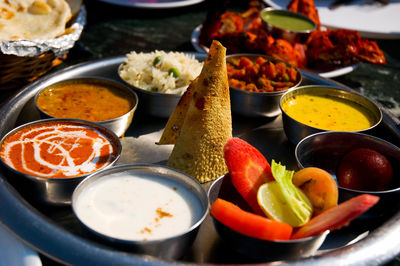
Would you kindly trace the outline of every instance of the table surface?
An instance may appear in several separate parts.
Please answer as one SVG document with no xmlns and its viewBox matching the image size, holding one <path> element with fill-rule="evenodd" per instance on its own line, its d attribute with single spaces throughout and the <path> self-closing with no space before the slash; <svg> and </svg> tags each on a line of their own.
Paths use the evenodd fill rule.
<svg viewBox="0 0 400 266">
<path fill-rule="evenodd" d="M 108 4 L 97 0 L 85 1 L 87 13 L 87 22 L 81 37 L 76 44 L 70 51 L 66 60 L 54 69 L 50 73 L 69 66 L 88 61 L 126 54 L 131 51 L 146 52 L 157 50 L 193 52 L 195 51 L 191 44 L 190 39 L 193 29 L 204 21 L 207 13 L 207 2 L 187 7 L 163 10 L 159 9 L 139 9 Z M 333 79 L 356 90 L 379 103 L 396 117 L 400 118 L 400 40 L 376 40 L 387 58 L 387 65 L 382 66 L 362 63 L 352 72 L 342 76 Z M 16 90 L 10 91 L 2 90 L 0 94 L 0 103 L 13 96 Z M 233 9 L 243 9 L 247 7 L 247 2 L 238 0 L 231 3 Z M 389 265 L 400 265 L 397 258 Z M 48 259 L 43 257 L 44 264 L 48 264 Z"/>
</svg>

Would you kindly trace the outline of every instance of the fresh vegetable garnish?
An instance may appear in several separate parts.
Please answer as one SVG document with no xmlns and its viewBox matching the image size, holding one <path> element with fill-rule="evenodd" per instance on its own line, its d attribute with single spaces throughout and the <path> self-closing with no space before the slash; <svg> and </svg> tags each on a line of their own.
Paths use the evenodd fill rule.
<svg viewBox="0 0 400 266">
<path fill-rule="evenodd" d="M 313 217 L 328 209 L 337 205 L 338 199 L 338 190 L 336 182 L 332 176 L 329 173 L 322 169 L 314 167 L 309 167 L 300 170 L 296 172 L 293 176 L 292 181 L 295 186 L 301 189 L 301 191 L 305 193 L 310 201 L 313 207 Z"/>
<path fill-rule="evenodd" d="M 258 150 L 248 143 L 241 139 L 237 138 L 232 138 L 224 145 L 224 158 L 230 174 L 233 185 L 236 189 L 246 201 L 255 213 L 262 215 L 264 214 L 257 201 L 257 192 L 259 187 L 266 182 L 273 181 L 270 165 L 263 155 Z"/>
<path fill-rule="evenodd" d="M 285 166 L 272 160 L 271 167 L 263 155 L 254 147 L 239 138 L 232 138 L 224 145 L 224 156 L 233 185 L 242 197 L 257 214 L 247 212 L 230 202 L 218 198 L 211 207 L 211 215 L 220 222 L 234 230 L 249 236 L 269 240 L 278 239 L 274 233 L 287 234 L 287 228 L 299 227 L 290 239 L 297 239 L 317 235 L 329 230 L 338 229 L 349 224 L 353 220 L 373 206 L 378 201 L 379 197 L 366 194 L 357 197 L 337 205 L 338 191 L 336 183 L 329 173 L 319 168 L 311 167 L 303 169 L 294 174 L 294 171 L 288 171 Z M 260 216 L 264 214 L 272 219 Z M 278 237 L 283 240 L 282 235 Z M 311 218 L 315 211 L 315 216 Z"/>
<path fill-rule="evenodd" d="M 309 220 L 309 217 L 305 217 L 308 219 L 299 219 L 292 210 L 290 205 L 286 201 L 278 182 L 274 181 L 272 182 L 266 183 L 259 188 L 258 193 L 258 202 L 264 212 L 269 218 L 286 223 L 294 227 L 297 227 L 302 225 Z M 310 203 L 306 196 L 299 188 L 295 188 L 301 197 L 304 201 Z"/>
<path fill-rule="evenodd" d="M 272 160 L 271 169 L 273 176 L 276 181 L 265 184 L 260 187 L 258 191 L 258 202 L 267 216 L 276 220 L 287 223 L 292 226 L 297 227 L 304 225 L 311 218 L 313 210 L 312 204 L 304 193 L 292 183 L 292 178 L 295 171 L 288 171 L 285 166 L 279 164 Z"/>
<path fill-rule="evenodd" d="M 367 194 L 363 194 L 346 201 L 336 206 L 331 208 L 312 218 L 309 222 L 299 229 L 293 234 L 292 239 L 298 239 L 307 237 L 317 235 L 327 230 L 331 230 L 338 229 L 349 224 L 355 218 L 362 214 L 378 202 L 379 197 L 372 195 Z"/>
<path fill-rule="evenodd" d="M 292 233 L 292 227 L 287 224 L 269 219 L 265 217 L 242 210 L 237 206 L 232 203 L 219 198 L 211 205 L 210 213 L 214 218 L 231 229 L 248 236 L 271 241 L 276 240 L 289 240 Z"/>
</svg>

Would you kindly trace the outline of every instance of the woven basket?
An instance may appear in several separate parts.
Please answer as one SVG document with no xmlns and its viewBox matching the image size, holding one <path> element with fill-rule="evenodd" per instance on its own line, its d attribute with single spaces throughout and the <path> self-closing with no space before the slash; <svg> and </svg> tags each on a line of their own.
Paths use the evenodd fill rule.
<svg viewBox="0 0 400 266">
<path fill-rule="evenodd" d="M 0 53 L 0 89 L 13 89 L 24 85 L 36 79 L 47 72 L 54 67 L 60 64 L 66 57 L 66 55 L 62 58 L 58 58 L 51 52 L 47 52 L 35 57 L 23 57 L 12 55 L 7 55 Z"/>
</svg>

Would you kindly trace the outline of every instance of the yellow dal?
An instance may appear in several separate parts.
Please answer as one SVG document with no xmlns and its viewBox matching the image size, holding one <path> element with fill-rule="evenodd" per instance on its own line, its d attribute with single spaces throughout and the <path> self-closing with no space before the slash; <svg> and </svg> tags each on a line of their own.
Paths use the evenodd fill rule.
<svg viewBox="0 0 400 266">
<path fill-rule="evenodd" d="M 370 127 L 374 124 L 374 120 L 367 109 L 350 101 L 334 97 L 305 94 L 302 94 L 291 97 L 282 104 L 282 109 L 292 118 L 302 123 L 319 129 L 337 131 L 357 131 L 366 129 Z"/>
<path fill-rule="evenodd" d="M 40 109 L 49 115 L 58 118 L 73 118 L 86 120 L 94 122 L 105 121 L 119 117 L 129 112 L 133 108 L 133 103 L 128 99 L 128 95 L 115 88 L 110 87 L 97 84 L 85 83 L 65 83 L 50 88 L 42 92 L 37 99 L 37 104 Z"/>
</svg>

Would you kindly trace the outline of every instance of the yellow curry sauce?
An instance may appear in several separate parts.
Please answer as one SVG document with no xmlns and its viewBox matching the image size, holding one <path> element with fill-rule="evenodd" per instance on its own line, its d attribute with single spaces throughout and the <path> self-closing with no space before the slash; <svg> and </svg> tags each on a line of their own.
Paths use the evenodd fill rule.
<svg viewBox="0 0 400 266">
<path fill-rule="evenodd" d="M 291 97 L 282 104 L 282 109 L 292 118 L 302 123 L 319 129 L 337 131 L 357 131 L 369 128 L 374 124 L 374 119 L 367 109 L 353 102 L 335 97 L 325 96 L 320 96 L 308 94 L 302 94 Z"/>
<path fill-rule="evenodd" d="M 86 120 L 94 122 L 105 121 L 119 117 L 129 112 L 132 108 L 133 104 L 125 93 L 113 87 L 91 83 L 72 83 L 63 83 L 49 88 L 40 93 L 37 99 L 37 105 L 42 111 L 51 116 L 57 118 L 73 118 Z"/>
</svg>

